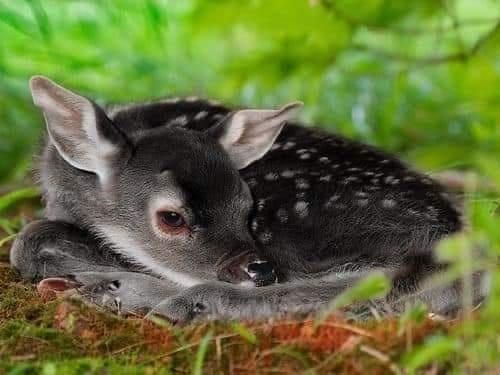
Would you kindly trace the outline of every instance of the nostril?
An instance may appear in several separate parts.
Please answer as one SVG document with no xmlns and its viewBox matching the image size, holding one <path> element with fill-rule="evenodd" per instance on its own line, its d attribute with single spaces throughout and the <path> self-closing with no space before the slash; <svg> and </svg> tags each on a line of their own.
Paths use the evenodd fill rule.
<svg viewBox="0 0 500 375">
<path fill-rule="evenodd" d="M 248 273 L 254 275 L 258 277 L 261 277 L 269 275 L 273 273 L 274 273 L 274 269 L 270 262 L 263 261 L 257 261 L 250 263 L 247 267 Z"/>
<path fill-rule="evenodd" d="M 264 261 L 254 261 L 256 262 L 249 263 L 247 267 L 247 272 L 253 282 L 257 286 L 264 286 L 272 284 L 277 282 L 277 276 L 275 270 L 273 266 L 270 262 Z"/>
</svg>

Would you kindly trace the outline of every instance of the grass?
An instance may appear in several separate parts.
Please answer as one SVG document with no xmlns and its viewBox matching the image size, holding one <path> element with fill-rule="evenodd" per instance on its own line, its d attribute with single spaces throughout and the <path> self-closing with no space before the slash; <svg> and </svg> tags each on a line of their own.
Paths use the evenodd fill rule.
<svg viewBox="0 0 500 375">
<path fill-rule="evenodd" d="M 387 321 L 383 324 L 355 326 L 339 317 L 331 317 L 314 329 L 312 321 L 283 321 L 275 322 L 226 324 L 216 323 L 197 325 L 182 329 L 158 326 L 151 322 L 135 318 L 124 319 L 100 312 L 76 302 L 57 300 L 47 302 L 40 299 L 32 287 L 20 282 L 13 272 L 2 270 L 2 295 L 0 337 L 0 369 L 10 373 L 28 373 L 35 370 L 46 371 L 53 368 L 60 373 L 99 373 L 104 368 L 111 373 L 151 373 L 177 371 L 188 371 L 199 375 L 204 369 L 214 373 L 233 371 L 254 373 L 258 370 L 293 371 L 342 371 L 355 370 L 359 372 L 371 371 L 383 373 L 391 369 L 402 371 L 397 362 L 405 348 L 423 342 L 426 336 L 451 329 L 445 324 L 424 320 L 413 325 L 410 339 L 406 331 L 398 332 L 398 321 Z"/>
<path fill-rule="evenodd" d="M 77 300 L 59 298 L 44 300 L 29 283 L 23 282 L 8 264 L 8 249 L 14 237 L 4 232 L 5 239 L 0 250 L 0 372 L 11 374 L 52 374 L 111 373 L 150 374 L 179 372 L 204 373 L 229 373 L 302 372 L 311 374 L 320 373 L 413 373 L 417 371 L 495 371 L 499 369 L 498 321 L 499 293 L 494 291 L 491 301 L 481 310 L 454 321 L 432 321 L 422 306 L 415 307 L 399 318 L 374 319 L 366 322 L 352 322 L 338 310 L 327 315 L 303 320 L 290 320 L 196 324 L 183 328 L 173 327 L 163 322 L 153 322 L 134 317 L 119 317 L 83 304 Z M 10 202 L 3 211 L 15 232 L 27 220 L 39 215 L 39 203 L 30 189 L 23 189 L 17 194 L 7 194 L 1 199 Z M 359 298 L 368 298 L 385 290 L 385 281 L 376 279 L 338 300 L 334 307 L 339 308 Z M 451 239 L 442 251 L 447 254 L 469 245 L 472 237 Z M 497 275 L 497 267 L 493 265 L 489 267 Z"/>
</svg>

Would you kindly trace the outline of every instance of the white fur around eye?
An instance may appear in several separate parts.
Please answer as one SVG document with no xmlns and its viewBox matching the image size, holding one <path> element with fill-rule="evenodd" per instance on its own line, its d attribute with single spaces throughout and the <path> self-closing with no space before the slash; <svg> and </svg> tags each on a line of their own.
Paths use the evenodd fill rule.
<svg viewBox="0 0 500 375">
<path fill-rule="evenodd" d="M 181 199 L 171 192 L 170 194 L 154 197 L 150 202 L 148 212 L 149 210 L 149 219 L 154 232 L 159 238 L 170 238 L 173 236 L 167 233 L 159 228 L 158 219 L 158 213 L 164 211 L 172 211 L 177 213 L 181 215 L 187 221 L 187 214 Z"/>
</svg>

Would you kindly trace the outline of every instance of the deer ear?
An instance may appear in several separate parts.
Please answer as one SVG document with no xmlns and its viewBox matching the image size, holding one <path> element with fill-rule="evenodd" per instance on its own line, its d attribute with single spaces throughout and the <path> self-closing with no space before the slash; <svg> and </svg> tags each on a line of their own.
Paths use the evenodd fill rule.
<svg viewBox="0 0 500 375">
<path fill-rule="evenodd" d="M 217 138 L 219 142 L 229 155 L 233 163 L 237 169 L 242 169 L 264 156 L 267 151 L 269 150 L 287 121 L 295 117 L 297 110 L 302 106 L 302 102 L 293 102 L 277 110 L 267 110 L 249 109 L 236 111 L 228 116 L 225 120 L 208 131 Z"/>
<path fill-rule="evenodd" d="M 72 92 L 41 76 L 35 76 L 30 79 L 30 87 L 34 103 L 43 111 L 50 139 L 63 159 L 75 168 L 97 174 L 102 183 L 110 176 L 117 158 L 122 154 L 122 150 L 126 145 L 126 138 L 98 106 L 89 100 Z"/>
</svg>

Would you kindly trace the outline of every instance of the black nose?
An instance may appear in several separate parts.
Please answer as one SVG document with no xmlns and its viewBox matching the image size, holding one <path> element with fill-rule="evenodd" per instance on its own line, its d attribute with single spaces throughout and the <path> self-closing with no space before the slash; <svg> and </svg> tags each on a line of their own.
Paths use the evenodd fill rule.
<svg viewBox="0 0 500 375">
<path fill-rule="evenodd" d="M 249 275 L 251 280 L 255 283 L 256 286 L 264 286 L 272 284 L 277 281 L 277 276 L 274 269 L 273 265 L 269 262 L 265 261 L 254 261 L 256 262 L 249 263 L 247 267 L 247 271 Z"/>
</svg>

